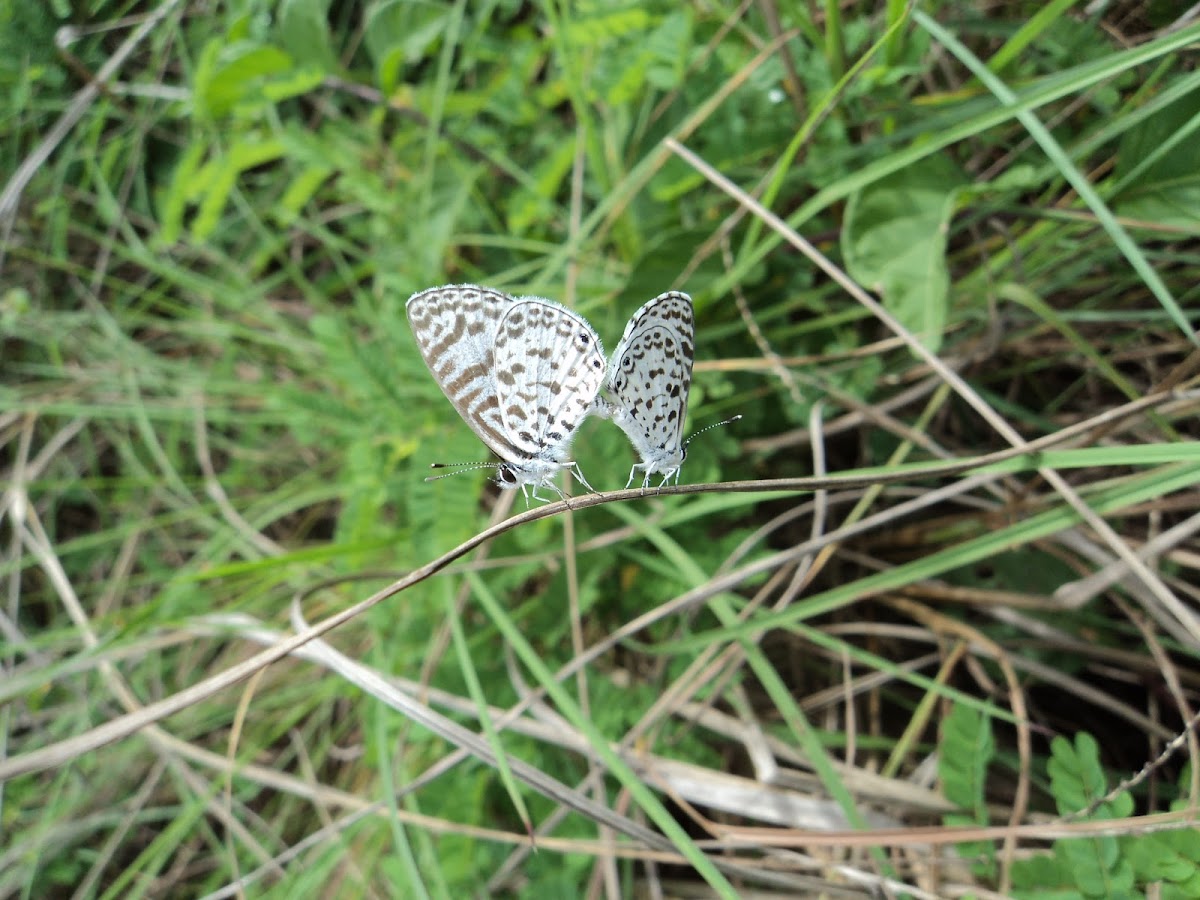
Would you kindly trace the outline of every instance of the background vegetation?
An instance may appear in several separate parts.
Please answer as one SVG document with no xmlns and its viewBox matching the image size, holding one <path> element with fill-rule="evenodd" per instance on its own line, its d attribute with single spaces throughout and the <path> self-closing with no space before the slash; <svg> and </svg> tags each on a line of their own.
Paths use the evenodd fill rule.
<svg viewBox="0 0 1200 900">
<path fill-rule="evenodd" d="M 1199 27 L 1173 3 L 440 2 L 17 0 L 1 4 L 0 280 L 3 599 L 0 617 L 0 896 L 309 896 L 620 895 L 696 889 L 839 895 L 1198 896 L 1196 696 L 1198 692 L 1196 361 L 1200 274 Z M 743 416 L 693 443 L 682 480 L 704 491 L 601 497 L 542 507 L 462 547 L 514 509 L 478 472 L 426 483 L 429 462 L 483 459 L 486 453 L 427 376 L 402 312 L 412 291 L 460 281 L 552 297 L 581 310 L 611 347 L 636 306 L 665 289 L 689 291 L 699 320 L 690 426 Z M 634 458 L 618 429 L 598 420 L 584 425 L 575 455 L 597 490 L 620 488 Z M 279 641 L 340 613 L 339 627 L 295 650 Z M 978 464 L 971 471 L 930 472 L 945 460 Z"/>
</svg>

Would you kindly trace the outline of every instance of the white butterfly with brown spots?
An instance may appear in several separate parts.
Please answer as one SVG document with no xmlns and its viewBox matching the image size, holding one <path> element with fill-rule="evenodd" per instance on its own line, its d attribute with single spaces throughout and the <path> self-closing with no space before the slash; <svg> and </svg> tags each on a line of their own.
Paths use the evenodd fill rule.
<svg viewBox="0 0 1200 900">
<path fill-rule="evenodd" d="M 499 457 L 496 482 L 505 489 L 532 487 L 535 499 L 544 485 L 558 491 L 552 480 L 561 468 L 571 467 L 581 482 L 590 488 L 576 464 L 567 458 L 576 429 L 593 407 L 606 373 L 604 352 L 594 329 L 576 313 L 552 301 L 535 297 L 514 297 L 490 288 L 466 284 L 432 288 L 416 293 L 406 303 L 406 312 L 422 357 L 441 390 L 478 437 Z"/>
</svg>

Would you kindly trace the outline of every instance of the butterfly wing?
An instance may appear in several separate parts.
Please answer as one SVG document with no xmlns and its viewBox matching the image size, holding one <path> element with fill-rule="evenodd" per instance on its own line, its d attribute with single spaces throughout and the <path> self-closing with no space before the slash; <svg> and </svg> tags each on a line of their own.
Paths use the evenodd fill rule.
<svg viewBox="0 0 1200 900">
<path fill-rule="evenodd" d="M 496 391 L 503 431 L 512 445 L 529 458 L 560 464 L 566 457 L 574 433 L 591 409 L 604 380 L 606 366 L 603 350 L 595 331 L 585 320 L 561 305 L 538 298 L 520 298 L 504 313 L 495 342 Z"/>
<path fill-rule="evenodd" d="M 632 317 L 613 355 L 606 386 L 611 399 L 611 416 L 627 435 L 641 457 L 647 475 L 658 470 L 672 475 L 683 461 L 683 431 L 691 380 L 694 350 L 694 314 L 691 299 L 682 292 L 667 292 L 647 302 Z"/>
<path fill-rule="evenodd" d="M 504 313 L 517 302 L 512 296 L 489 288 L 472 285 L 451 285 L 418 292 L 406 302 L 406 312 L 421 355 L 439 387 L 467 424 L 487 446 L 504 461 L 516 461 L 522 452 L 509 441 L 502 422 L 496 393 L 494 347 Z"/>
</svg>

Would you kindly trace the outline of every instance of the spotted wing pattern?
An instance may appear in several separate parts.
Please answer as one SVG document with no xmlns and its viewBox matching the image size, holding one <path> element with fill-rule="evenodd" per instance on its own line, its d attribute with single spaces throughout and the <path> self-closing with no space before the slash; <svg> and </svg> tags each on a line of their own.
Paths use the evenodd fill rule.
<svg viewBox="0 0 1200 900">
<path fill-rule="evenodd" d="M 598 415 L 608 415 L 626 434 L 643 461 L 631 469 L 629 484 L 638 468 L 644 471 L 644 486 L 648 485 L 652 474 L 662 474 L 664 485 L 673 475 L 676 479 L 686 455 L 683 434 L 694 354 L 694 313 L 690 298 L 682 292 L 667 292 L 647 302 L 632 317 L 612 357 L 605 386 L 608 396 L 607 404 L 596 409 Z"/>
<path fill-rule="evenodd" d="M 525 455 L 540 462 L 563 464 L 576 429 L 588 414 L 605 378 L 606 362 L 599 338 L 588 323 L 565 307 L 539 298 L 522 298 L 505 313 L 495 344 L 497 391 L 501 419 L 506 434 Z"/>
<path fill-rule="evenodd" d="M 452 285 L 426 290 L 413 295 L 406 304 L 408 318 L 422 356 L 436 383 L 464 420 L 488 447 L 505 461 L 518 457 L 518 451 L 505 438 L 499 427 L 498 408 L 495 401 L 494 344 L 503 314 L 516 301 L 510 296 L 498 291 L 473 285 Z"/>
<path fill-rule="evenodd" d="M 423 358 L 443 393 L 481 440 L 501 459 L 497 481 L 503 488 L 533 486 L 534 496 L 564 465 L 575 430 L 591 408 L 605 376 L 605 361 L 598 337 L 587 322 L 563 306 L 540 298 L 517 298 L 472 284 L 429 289 L 412 296 L 407 303 L 408 317 Z"/>
</svg>

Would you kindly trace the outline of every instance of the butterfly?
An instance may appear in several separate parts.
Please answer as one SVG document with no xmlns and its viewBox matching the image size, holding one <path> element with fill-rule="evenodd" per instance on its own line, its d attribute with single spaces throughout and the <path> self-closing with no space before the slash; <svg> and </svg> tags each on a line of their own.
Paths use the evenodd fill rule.
<svg viewBox="0 0 1200 900">
<path fill-rule="evenodd" d="M 498 457 L 496 483 L 506 489 L 533 487 L 533 496 L 539 500 L 538 489 L 547 485 L 558 492 L 551 479 L 564 467 L 572 468 L 585 487 L 588 483 L 568 455 L 576 430 L 585 417 L 596 410 L 595 402 L 606 377 L 606 362 L 602 345 L 594 329 L 582 317 L 558 303 L 538 297 L 515 297 L 487 287 L 465 284 L 431 288 L 414 294 L 406 303 L 407 316 L 421 354 L 436 383 L 467 424 Z"/>
<path fill-rule="evenodd" d="M 644 472 L 643 488 L 648 486 L 652 475 L 662 474 L 661 488 L 674 476 L 677 484 L 680 469 L 686 457 L 686 443 L 682 439 L 692 372 L 694 348 L 694 312 L 690 297 L 682 292 L 672 291 L 661 294 L 643 305 L 630 319 L 610 361 L 604 387 L 605 395 L 596 404 L 596 414 L 609 418 L 624 431 L 643 461 L 632 466 L 626 489 L 631 484 L 638 469 Z"/>
</svg>

